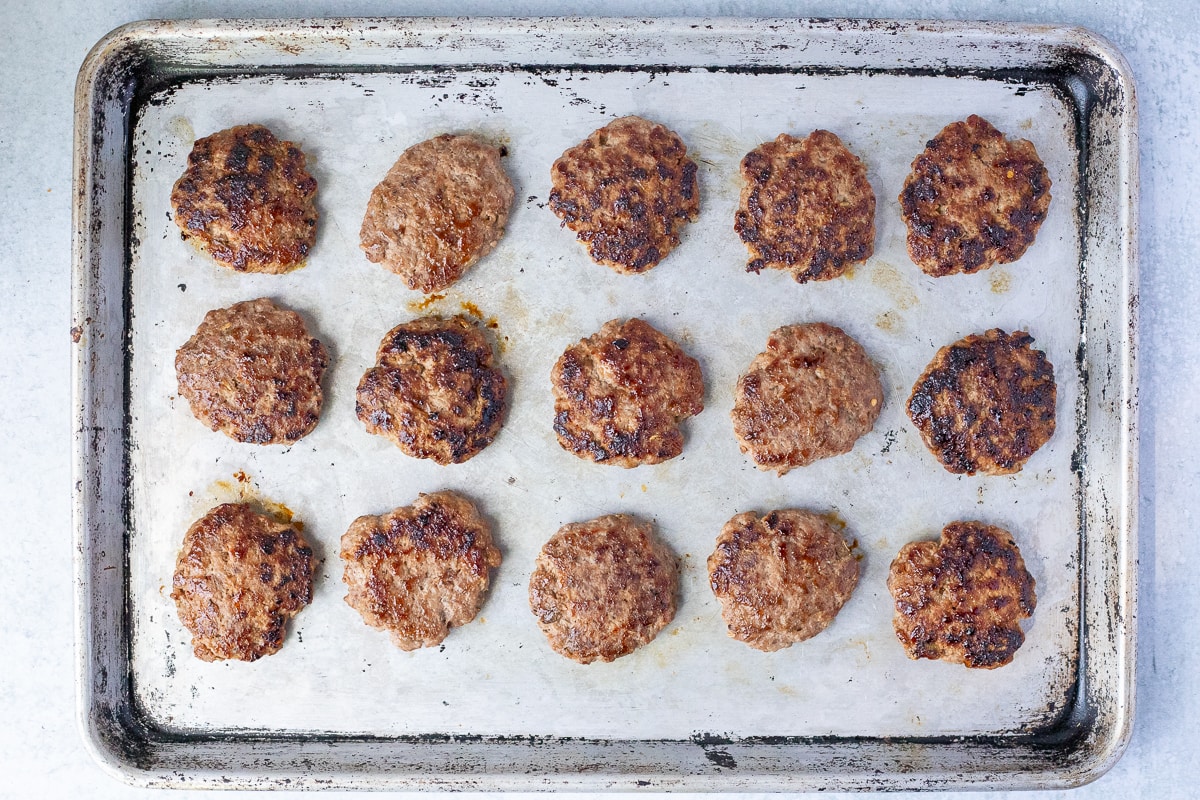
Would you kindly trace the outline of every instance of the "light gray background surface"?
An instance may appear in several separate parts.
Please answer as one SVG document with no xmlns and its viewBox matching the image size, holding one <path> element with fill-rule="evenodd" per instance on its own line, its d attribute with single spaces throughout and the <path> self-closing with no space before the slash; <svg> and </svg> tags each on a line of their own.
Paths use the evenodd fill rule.
<svg viewBox="0 0 1200 800">
<path fill-rule="evenodd" d="M 551 14 L 934 17 L 1084 24 L 1114 41 L 1132 63 L 1141 102 L 1142 240 L 1141 594 L 1137 723 L 1130 750 L 1109 774 L 1071 797 L 1194 797 L 1200 780 L 1195 734 L 1200 731 L 1200 625 L 1200 585 L 1188 572 L 1198 553 L 1190 523 L 1200 480 L 1200 467 L 1189 453 L 1200 441 L 1200 428 L 1191 398 L 1200 388 L 1200 347 L 1189 324 L 1189 310 L 1200 305 L 1200 281 L 1194 271 L 1200 177 L 1196 170 L 1200 101 L 1200 10 L 1187 0 L 1127 0 L 1123 3 L 890 1 L 824 2 L 653 2 L 626 0 L 566 2 L 247 2 L 180 3 L 102 0 L 86 3 L 0 1 L 0 348 L 0 501 L 9 521 L 0 576 L 0 797 L 126 798 L 152 795 L 115 782 L 89 760 L 76 729 L 73 682 L 70 499 L 70 207 L 72 102 L 75 74 L 87 51 L 104 33 L 122 23 L 147 18 L 425 14 Z"/>
</svg>

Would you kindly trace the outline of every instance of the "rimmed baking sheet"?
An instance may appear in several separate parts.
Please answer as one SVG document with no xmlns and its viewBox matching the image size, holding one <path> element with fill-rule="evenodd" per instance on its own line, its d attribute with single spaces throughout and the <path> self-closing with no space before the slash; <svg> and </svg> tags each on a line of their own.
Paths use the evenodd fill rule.
<svg viewBox="0 0 1200 800">
<path fill-rule="evenodd" d="M 1090 733 L 1078 715 L 1087 688 L 1118 690 L 1116 717 L 1128 712 L 1128 629 L 1097 644 L 1091 612 L 1129 612 L 1128 508 L 1091 488 L 1129 486 L 1132 463 L 1100 457 L 1131 437 L 1127 405 L 1110 410 L 1095 395 L 1131 393 L 1132 328 L 1093 322 L 1104 301 L 1129 316 L 1132 232 L 1097 230 L 1095 101 L 1087 69 L 1065 70 L 1055 48 L 1098 44 L 1077 32 L 1040 28 L 1045 69 L 1016 70 L 1004 46 L 1021 28 L 724 21 L 613 23 L 606 50 L 576 64 L 563 58 L 605 23 L 357 21 L 307 28 L 301 24 L 142 27 L 125 34 L 166 63 L 141 65 L 143 88 L 124 116 L 127 246 L 122 259 L 100 258 L 100 275 L 123 286 L 120 367 L 83 382 L 122 381 L 123 625 L 115 630 L 124 651 L 122 708 L 150 741 L 204 743 L 245 756 L 260 742 L 314 741 L 347 752 L 367 741 L 376 757 L 448 741 L 460 749 L 466 786 L 498 786 L 503 769 L 489 770 L 485 742 L 525 747 L 527 787 L 560 780 L 587 786 L 853 786 L 853 770 L 810 772 L 773 755 L 771 769 L 748 766 L 778 746 L 812 758 L 818 742 L 887 759 L 894 741 L 932 765 L 962 743 L 995 749 L 977 773 L 930 766 L 938 784 L 1072 782 L 1112 754 L 1112 736 L 1079 767 L 1006 774 L 1002 752 L 1056 732 Z M 411 502 L 419 492 L 446 488 L 472 495 L 492 521 L 505 558 L 480 618 L 434 650 L 403 654 L 343 603 L 337 540 L 353 518 Z M 245 495 L 289 506 L 322 557 L 313 604 L 297 618 L 282 652 L 252 665 L 196 661 L 168 596 L 175 554 L 186 526 L 215 503 Z M 943 125 L 972 113 L 1035 143 L 1050 173 L 1054 202 L 1035 244 L 1019 262 L 970 276 L 928 279 L 907 259 L 896 197 L 911 159 Z M 369 191 L 406 146 L 443 131 L 473 131 L 504 145 L 518 197 L 508 232 L 495 252 L 432 305 L 361 255 L 356 236 Z M 550 426 L 549 368 L 562 349 L 615 317 L 642 316 L 683 343 L 705 368 L 706 411 L 687 424 L 685 455 L 664 465 L 627 471 L 584 463 L 558 448 Z M 513 393 L 508 421 L 494 444 L 465 465 L 442 467 L 410 459 L 364 430 L 353 415 L 353 389 L 385 331 L 413 315 L 467 311 L 491 322 Z M 652 518 L 683 564 L 678 618 L 654 643 L 612 664 L 579 667 L 550 652 L 527 609 L 526 584 L 538 548 L 561 524 L 621 510 Z M 648 275 L 626 278 L 593 264 L 545 206 L 550 164 L 566 148 L 617 115 L 639 113 L 676 129 L 700 166 L 702 212 L 674 253 Z M 241 276 L 219 268 L 181 242 L 169 213 L 168 195 L 195 137 L 251 120 L 303 145 L 320 186 L 321 229 L 308 266 L 287 276 Z M 332 352 L 325 413 L 316 431 L 288 449 L 237 444 L 203 428 L 175 394 L 173 357 L 208 309 L 264 295 L 301 312 Z M 781 274 L 746 275 L 744 249 L 732 231 L 741 155 L 782 131 L 802 135 L 817 127 L 833 130 L 865 161 L 878 198 L 876 255 L 846 279 L 800 286 Z M 975 517 L 1012 529 L 1038 585 L 1038 608 L 1014 664 L 992 672 L 907 660 L 892 634 L 886 568 L 903 542 L 934 536 L 945 522 Z M 876 428 L 850 453 L 780 477 L 755 470 L 739 452 L 728 421 L 733 382 L 778 325 L 819 320 L 839 325 L 860 341 L 884 372 L 885 408 Z M 952 476 L 935 463 L 902 413 L 912 381 L 944 343 L 993 327 L 1029 330 L 1056 366 L 1059 430 L 1019 475 L 1006 478 Z M 797 506 L 837 513 L 863 553 L 861 585 L 829 631 L 774 655 L 758 653 L 726 637 L 703 567 L 722 523 L 738 511 Z M 888 57 L 930 58 L 932 41 L 969 63 L 989 38 L 1003 65 L 887 69 Z M 341 785 L 431 785 L 420 769 L 401 774 L 379 768 L 311 773 Z M 594 749 L 608 783 L 549 760 L 548 743 Z M 288 771 L 286 743 L 276 765 L 239 772 L 234 757 L 211 765 L 246 784 L 274 784 Z M 851 62 L 865 36 L 884 68 L 822 62 L 821 46 Z M 171 779 L 142 766 L 135 779 L 176 784 L 207 779 L 203 769 L 176 769 Z M 665 754 L 674 743 L 699 751 L 701 769 Z M 1099 595 L 1089 585 L 1104 564 L 1120 574 Z M 902 786 L 913 780 L 897 770 L 867 784 Z M 1107 672 L 1093 675 L 1099 649 L 1117 656 Z M 599 757 L 626 749 L 640 768 Z M 1118 350 L 1098 350 L 1093 330 L 1103 331 Z M 1112 114 L 1128 126 L 1131 97 Z M 83 472 L 102 465 L 85 447 Z M 1093 516 L 1108 528 L 1091 545 Z"/>
</svg>

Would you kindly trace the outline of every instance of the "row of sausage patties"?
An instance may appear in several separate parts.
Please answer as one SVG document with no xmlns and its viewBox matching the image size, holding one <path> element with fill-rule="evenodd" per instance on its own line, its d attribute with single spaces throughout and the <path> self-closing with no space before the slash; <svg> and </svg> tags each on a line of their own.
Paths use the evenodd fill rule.
<svg viewBox="0 0 1200 800">
<path fill-rule="evenodd" d="M 978 115 L 946 125 L 915 159 L 899 198 L 911 259 L 933 277 L 972 272 L 1019 259 L 1032 244 L 1049 208 L 1051 180 L 1032 142 L 1007 137 Z M 430 294 L 447 288 L 497 245 L 505 232 L 515 192 L 501 160 L 508 150 L 470 135 L 444 134 L 407 148 L 369 196 L 359 240 L 366 257 L 399 275 L 409 288 Z M 613 121 L 563 153 L 552 165 L 549 207 L 586 247 L 592 259 L 625 275 L 651 270 L 679 244 L 682 227 L 698 218 L 701 207 L 696 165 L 677 133 L 635 115 Z M 818 129 L 801 140 L 785 133 L 749 152 L 740 163 L 743 189 L 733 228 L 749 250 L 747 271 L 784 270 L 800 282 L 834 279 L 874 253 L 876 200 L 863 162 L 832 133 Z M 197 140 L 170 197 L 181 235 L 222 265 L 243 272 L 285 273 L 303 265 L 317 239 L 316 180 L 306 171 L 304 154 L 297 143 L 279 140 L 269 129 L 257 124 L 236 126 Z"/>
<path fill-rule="evenodd" d="M 406 651 L 441 645 L 452 629 L 472 622 L 484 604 L 492 573 L 502 562 L 488 523 L 471 501 L 454 491 L 420 495 L 414 504 L 377 516 L 359 516 L 342 537 L 340 550 L 347 603 L 359 612 L 367 625 L 387 631 L 395 645 Z M 679 561 L 647 522 L 629 515 L 617 514 L 563 526 L 540 550 L 529 582 L 528 597 L 534 618 L 553 650 L 576 662 L 612 661 L 652 642 L 675 616 L 679 591 Z M 242 502 L 216 506 L 188 529 L 178 557 L 172 593 L 181 622 L 191 632 L 194 655 L 203 660 L 254 660 L 277 652 L 285 642 L 287 622 L 312 601 L 313 555 L 296 523 L 279 521 Z M 945 526 L 940 539 L 907 543 L 892 562 L 887 584 L 894 601 L 893 628 L 910 659 L 932 658 L 989 670 L 1007 664 L 1024 641 L 1021 621 L 1031 616 L 1036 604 L 1035 584 L 1009 531 L 982 522 L 958 521 Z M 805 510 L 787 509 L 767 513 L 741 512 L 725 524 L 707 561 L 709 584 L 719 602 L 729 635 L 761 651 L 775 651 L 816 636 L 830 625 L 859 583 L 859 560 L 837 519 Z"/>
<path fill-rule="evenodd" d="M 606 322 L 597 333 L 567 347 L 550 371 L 555 410 L 552 425 L 561 446 L 583 460 L 629 468 L 678 457 L 685 447 L 681 423 L 704 409 L 704 384 L 700 364 L 673 340 L 639 318 Z M 450 317 L 424 316 L 396 326 L 382 338 L 375 364 L 363 374 L 356 391 L 356 414 L 369 432 L 388 438 L 408 455 L 445 465 L 464 462 L 491 444 L 503 426 L 508 399 L 507 383 L 483 327 L 462 315 Z M 178 390 L 198 420 L 238 441 L 257 444 L 292 444 L 316 428 L 323 404 L 322 377 L 329 361 L 325 346 L 309 334 L 300 315 L 263 298 L 211 311 L 175 357 Z M 740 446 L 759 468 L 780 473 L 849 451 L 875 424 L 884 402 L 879 370 L 860 344 L 839 328 L 825 323 L 787 325 L 774 331 L 736 383 L 732 421 Z M 1052 367 L 1028 333 L 993 329 L 944 346 L 915 383 L 906 410 L 928 448 L 950 472 L 996 474 L 1016 473 L 1055 432 L 1056 387 Z"/>
</svg>

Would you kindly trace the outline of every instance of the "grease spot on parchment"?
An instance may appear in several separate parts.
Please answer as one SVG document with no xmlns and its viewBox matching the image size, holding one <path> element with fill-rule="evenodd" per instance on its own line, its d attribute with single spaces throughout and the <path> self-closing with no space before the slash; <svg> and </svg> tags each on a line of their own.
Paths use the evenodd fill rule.
<svg viewBox="0 0 1200 800">
<path fill-rule="evenodd" d="M 874 265 L 871 275 L 872 283 L 887 293 L 898 309 L 910 309 L 917 305 L 919 301 L 918 296 L 899 269 L 888 262 L 878 261 Z"/>
</svg>

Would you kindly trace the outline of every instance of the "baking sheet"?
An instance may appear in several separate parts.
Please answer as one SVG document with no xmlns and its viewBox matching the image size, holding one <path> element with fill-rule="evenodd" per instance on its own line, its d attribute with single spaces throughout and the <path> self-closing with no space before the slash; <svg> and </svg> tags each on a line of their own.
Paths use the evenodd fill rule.
<svg viewBox="0 0 1200 800">
<path fill-rule="evenodd" d="M 1079 643 L 1079 489 L 1071 461 L 1077 438 L 1080 265 L 1075 128 L 1063 97 L 1049 87 L 973 77 L 597 69 L 467 70 L 377 74 L 241 77 L 183 83 L 144 106 L 133 133 L 131 284 L 129 579 L 132 689 L 140 711 L 159 727 L 182 732 L 517 735 L 665 739 L 697 736 L 953 736 L 1029 730 L 1050 723 L 1064 709 L 1077 676 Z M 337 539 L 356 516 L 408 504 L 420 493 L 449 488 L 471 495 L 493 522 L 505 559 L 478 621 L 453 632 L 442 647 L 404 654 L 344 603 Z M 292 508 L 320 559 L 313 601 L 294 621 L 282 652 L 253 664 L 196 661 L 169 597 L 175 555 L 186 527 L 213 505 L 247 494 Z M 1036 242 L 1020 261 L 971 276 L 928 279 L 908 260 L 896 197 L 912 159 L 945 123 L 979 112 L 1009 135 L 1032 139 L 1049 170 L 1054 199 Z M 406 146 L 446 131 L 477 133 L 505 145 L 518 199 L 501 245 L 431 306 L 361 254 L 356 237 L 369 191 Z M 353 412 L 353 390 L 386 330 L 421 313 L 461 313 L 467 303 L 495 322 L 500 364 L 513 387 L 508 421 L 494 443 L 466 464 L 446 467 L 412 459 L 363 429 Z M 553 436 L 549 370 L 562 349 L 615 317 L 641 316 L 680 341 L 705 369 L 706 411 L 686 424 L 685 454 L 666 464 L 629 471 L 586 463 L 560 449 Z M 526 586 L 538 548 L 560 525 L 616 511 L 648 516 L 682 560 L 678 617 L 653 643 L 611 664 L 576 665 L 550 652 L 527 607 Z M 319 184 L 320 233 L 307 267 L 287 276 L 235 275 L 190 250 L 169 218 L 169 193 L 195 137 L 244 122 L 261 122 L 303 146 Z M 595 264 L 545 206 L 550 164 L 564 150 L 613 117 L 639 113 L 677 130 L 700 166 L 701 214 L 674 253 L 644 277 L 621 276 Z M 173 356 L 208 310 L 263 295 L 301 312 L 331 352 L 325 411 L 316 431 L 290 448 L 241 445 L 204 428 L 175 394 Z M 864 160 L 878 200 L 876 254 L 846 279 L 800 286 L 781 273 L 745 274 L 745 250 L 732 230 L 741 155 L 783 131 L 802 136 L 817 126 L 834 131 Z M 906 658 L 892 632 L 886 568 L 904 542 L 934 536 L 948 521 L 975 517 L 1013 530 L 1038 589 L 1038 606 L 1013 664 L 992 672 Z M 735 380 L 778 325 L 819 320 L 836 324 L 858 339 L 881 367 L 886 396 L 882 417 L 851 453 L 779 476 L 757 471 L 738 450 L 728 417 Z M 966 334 L 994 327 L 1029 330 L 1056 368 L 1058 431 L 1017 476 L 951 476 L 928 453 L 902 411 L 911 385 L 938 348 Z M 740 511 L 804 506 L 840 515 L 863 555 L 861 584 L 831 627 L 814 639 L 770 655 L 727 637 L 703 564 L 724 521 Z"/>
</svg>

